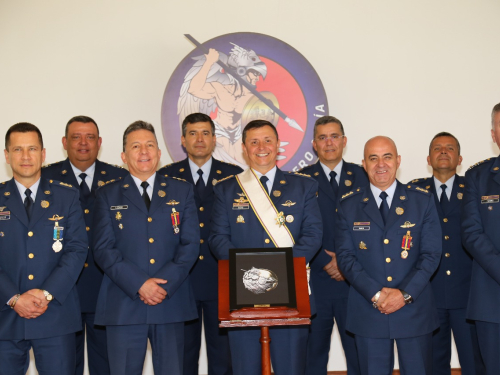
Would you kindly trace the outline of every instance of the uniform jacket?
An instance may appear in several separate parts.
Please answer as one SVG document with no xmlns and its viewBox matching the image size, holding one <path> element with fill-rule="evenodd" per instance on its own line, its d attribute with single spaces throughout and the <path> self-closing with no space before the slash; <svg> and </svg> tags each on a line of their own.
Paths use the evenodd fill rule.
<svg viewBox="0 0 500 375">
<path fill-rule="evenodd" d="M 353 163 L 343 162 L 340 178 L 338 198 L 336 197 L 329 181 L 319 161 L 318 162 L 301 170 L 301 173 L 309 175 L 318 181 L 319 185 L 319 191 L 318 200 L 323 222 L 323 241 L 321 246 L 316 255 L 310 263 L 311 271 L 311 282 L 316 293 L 328 294 L 332 298 L 347 298 L 349 289 L 348 282 L 339 282 L 331 278 L 323 268 L 331 261 L 331 257 L 325 253 L 324 248 L 335 253 L 334 232 L 336 210 L 337 204 L 341 196 L 355 188 L 367 185 L 369 181 L 363 168 Z"/>
<path fill-rule="evenodd" d="M 67 334 L 81 330 L 80 307 L 75 283 L 85 261 L 88 246 L 80 204 L 78 191 L 70 186 L 41 178 L 33 208 L 32 218 L 29 222 L 25 208 L 14 179 L 0 184 L 0 340 L 14 340 L 48 338 Z M 53 298 L 44 314 L 34 319 L 23 319 L 5 303 L 17 293 L 22 293 L 35 288 L 45 290 L 52 294 Z M 57 252 L 52 249 L 55 221 L 48 220 L 55 215 L 62 217 L 57 224 L 63 228 L 62 250 Z"/>
<path fill-rule="evenodd" d="M 442 232 L 442 251 L 440 265 L 430 280 L 434 292 L 437 308 L 451 309 L 466 308 L 469 294 L 472 266 L 472 258 L 462 245 L 460 216 L 462 209 L 462 203 L 465 187 L 465 178 L 461 176 L 455 175 L 455 179 L 453 184 L 450 201 L 446 212 L 443 212 L 436 192 L 436 188 L 433 177 L 414 180 L 410 183 L 430 191 L 433 195 L 441 226 Z"/>
<path fill-rule="evenodd" d="M 131 176 L 127 175 L 124 179 L 110 183 L 98 190 L 95 206 L 94 221 L 95 230 L 93 236 L 94 256 L 97 263 L 105 273 L 99 294 L 96 311 L 95 323 L 101 325 L 161 324 L 186 321 L 197 318 L 196 308 L 188 276 L 189 271 L 198 256 L 200 236 L 199 227 L 192 187 L 186 182 L 156 174 L 149 213 L 145 205 L 140 192 Z M 165 279 L 169 282 L 161 285 L 167 292 L 167 298 L 160 304 L 153 306 L 146 305 L 140 300 L 138 292 L 146 280 L 153 277 Z M 174 208 L 180 214 L 179 234 L 174 233 L 171 216 Z"/>
<path fill-rule="evenodd" d="M 90 247 L 84 267 L 77 281 L 77 286 L 80 302 L 82 312 L 95 312 L 96 303 L 99 290 L 102 281 L 103 273 L 96 265 L 93 257 L 93 253 Z M 87 232 L 89 247 L 92 243 L 93 215 L 95 199 L 95 191 L 106 182 L 111 180 L 125 177 L 129 172 L 125 169 L 118 167 L 96 160 L 95 169 L 91 192 L 90 196 L 85 201 L 82 196 L 80 199 L 81 206 L 84 211 L 85 227 L 88 228 Z M 42 176 L 48 179 L 56 180 L 70 184 L 78 189 L 79 186 L 68 158 L 66 160 L 48 165 L 42 169 Z"/>
<path fill-rule="evenodd" d="M 292 223 L 285 223 L 294 238 L 295 244 L 293 248 L 294 257 L 305 257 L 307 263 L 311 260 L 321 245 L 322 231 L 322 222 L 316 195 L 318 191 L 318 183 L 305 175 L 291 173 L 287 174 L 277 169 L 275 178 L 270 196 L 274 204 L 279 211 L 283 211 L 285 216 L 292 215 L 294 219 Z M 215 201 L 212 216 L 211 232 L 209 239 L 210 247 L 218 259 L 229 259 L 229 248 L 274 248 L 274 244 L 269 240 L 265 231 L 251 208 L 247 210 L 232 210 L 234 201 L 241 197 L 237 194 L 242 194 L 242 190 L 239 186 L 236 178 L 232 177 L 218 183 L 215 187 Z M 237 223 L 237 218 L 240 214 L 244 217 L 244 223 Z M 285 205 L 288 200 L 295 205 Z"/>
<path fill-rule="evenodd" d="M 216 300 L 218 295 L 218 267 L 217 260 L 211 252 L 209 247 L 208 238 L 210 231 L 210 219 L 215 198 L 213 187 L 216 181 L 242 172 L 241 168 L 235 165 L 229 164 L 212 158 L 212 164 L 206 187 L 203 196 L 200 197 L 196 188 L 194 188 L 194 194 L 199 221 L 205 225 L 200 228 L 200 254 L 190 273 L 191 284 L 193 288 L 196 300 Z M 158 171 L 159 174 L 172 177 L 179 177 L 194 185 L 192 174 L 188 159 L 187 159 L 165 166 Z"/>
<path fill-rule="evenodd" d="M 439 326 L 430 279 L 438 266 L 441 254 L 441 230 L 433 196 L 426 190 L 408 185 L 403 185 L 398 182 L 385 227 L 374 197 L 369 186 L 355 190 L 343 197 L 339 204 L 335 237 L 338 262 L 343 273 L 351 284 L 349 295 L 346 329 L 353 333 L 364 337 L 379 338 L 402 338 L 419 336 L 431 332 Z M 371 298 L 384 287 L 402 289 L 413 297 L 414 302 L 389 315 L 382 314 L 372 307 Z M 401 258 L 403 236 L 409 231 L 412 238 L 412 246 L 406 259 Z M 405 224 L 414 226 L 404 229 Z"/>
<path fill-rule="evenodd" d="M 500 157 L 485 160 L 477 164 L 466 172 L 465 179 L 465 190 L 462 215 L 462 233 L 464 245 L 473 257 L 471 288 L 468 301 L 467 318 L 489 322 L 500 323 L 500 230 L 499 226 L 500 218 L 500 205 L 499 201 L 500 189 Z"/>
</svg>

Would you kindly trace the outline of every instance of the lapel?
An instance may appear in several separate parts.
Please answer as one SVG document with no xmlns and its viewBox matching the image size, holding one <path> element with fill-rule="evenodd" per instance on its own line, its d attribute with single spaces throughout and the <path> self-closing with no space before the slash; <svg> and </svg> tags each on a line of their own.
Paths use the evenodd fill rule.
<svg viewBox="0 0 500 375">
<path fill-rule="evenodd" d="M 321 191 L 334 202 L 340 197 L 335 197 L 333 190 L 327 176 L 326 176 L 322 166 L 321 165 L 319 160 L 314 164 L 313 169 L 314 173 L 313 174 L 313 178 L 314 178 L 318 181 Z M 339 193 L 341 197 L 342 194 L 340 193 L 340 189 L 339 187 Z"/>
<path fill-rule="evenodd" d="M 284 172 L 277 168 L 275 177 L 271 191 L 270 197 L 277 210 L 280 211 L 280 209 L 278 206 L 286 194 L 283 194 L 284 189 L 286 191 L 289 183 Z M 278 195 L 280 196 L 275 196 Z"/>
<path fill-rule="evenodd" d="M 500 184 L 500 172 L 499 174 L 500 166 L 500 157 L 497 157 L 491 167 L 490 172 L 494 174 L 493 180 L 498 184 Z"/>
<path fill-rule="evenodd" d="M 96 159 L 93 180 L 91 188 L 91 193 L 86 202 L 87 206 L 92 206 L 95 200 L 95 193 L 99 186 L 99 181 L 105 182 L 107 182 L 103 180 L 109 180 L 107 176 L 102 180 L 98 180 L 104 175 L 100 172 L 105 171 L 105 164 Z"/>
<path fill-rule="evenodd" d="M 403 213 L 407 211 L 406 207 L 409 197 L 406 191 L 401 183 L 397 180 L 397 185 L 392 201 L 387 222 L 385 228 L 388 229 L 396 222 L 401 215 L 396 214 L 396 208 L 401 208 L 404 210 Z"/>
<path fill-rule="evenodd" d="M 370 218 L 372 223 L 373 222 L 383 230 L 384 230 L 384 223 L 375 199 L 373 195 L 369 184 L 363 193 L 362 198 L 361 196 L 361 201 L 364 205 L 363 210 Z"/>
<path fill-rule="evenodd" d="M 450 198 L 449 209 L 447 213 L 448 214 L 449 214 L 456 210 L 460 208 L 461 204 L 461 200 L 457 198 L 459 193 L 463 198 L 463 194 L 464 188 L 460 187 L 461 184 L 459 180 L 459 177 L 456 173 L 454 181 Z"/>
<path fill-rule="evenodd" d="M 7 182 L 7 185 L 5 189 L 5 193 L 10 193 L 9 195 L 5 195 L 5 204 L 13 215 L 26 227 L 30 226 L 29 225 L 28 218 L 26 212 L 23 202 L 16 184 L 13 177 L 11 180 Z M 38 191 L 37 193 L 37 199 L 38 197 Z"/>
<path fill-rule="evenodd" d="M 49 184 L 48 180 L 42 178 L 40 182 L 36 196 L 36 200 L 34 203 L 33 211 L 29 226 L 32 227 L 41 219 L 44 220 L 48 219 L 47 211 L 45 207 L 44 209 L 41 204 L 42 200 L 47 201 L 50 207 L 53 203 L 53 193 Z M 58 213 L 55 214 L 63 215 L 62 212 Z"/>
<path fill-rule="evenodd" d="M 213 185 L 212 181 L 221 179 L 222 174 L 218 173 L 217 172 L 217 171 L 221 171 L 221 167 L 222 163 L 216 159 L 212 158 L 212 164 L 209 176 L 204 193 L 204 197 L 208 197 L 212 196 L 213 192 Z"/>
<path fill-rule="evenodd" d="M 435 204 L 438 211 L 439 216 L 442 217 L 444 216 L 444 213 L 441 206 L 439 199 L 437 195 L 437 189 L 435 185 L 435 182 L 434 177 L 431 177 L 432 180 L 430 184 L 431 187 L 430 190 L 432 193 L 434 197 Z"/>
<path fill-rule="evenodd" d="M 339 184 L 339 193 L 340 197 L 348 192 L 354 188 L 354 186 L 352 186 L 353 182 L 353 176 L 352 171 L 348 171 L 346 167 L 347 167 L 347 163 L 343 160 L 343 162 Z"/>
<path fill-rule="evenodd" d="M 188 158 L 186 158 L 179 163 L 177 167 L 179 168 L 177 172 L 180 178 L 181 178 L 192 184 L 194 187 L 194 181 L 192 177 L 192 172 L 189 163 Z"/>
<path fill-rule="evenodd" d="M 67 158 L 62 164 L 58 180 L 62 182 L 64 182 L 70 184 L 78 189 L 79 189 L 79 185 L 70 163 L 69 158 Z"/>
<path fill-rule="evenodd" d="M 124 181 L 120 183 L 123 195 L 133 204 L 141 211 L 146 215 L 149 215 L 148 210 L 147 212 L 146 206 L 142 198 L 141 194 L 136 185 L 130 173 L 122 180 Z M 155 179 L 155 186 L 158 177 L 158 173 Z M 154 196 L 154 190 L 153 192 L 153 198 Z M 151 206 L 152 208 L 152 203 Z"/>
<path fill-rule="evenodd" d="M 155 179 L 149 214 L 150 216 L 163 204 L 166 199 L 167 194 L 168 182 L 166 178 L 161 176 L 157 172 Z"/>
</svg>

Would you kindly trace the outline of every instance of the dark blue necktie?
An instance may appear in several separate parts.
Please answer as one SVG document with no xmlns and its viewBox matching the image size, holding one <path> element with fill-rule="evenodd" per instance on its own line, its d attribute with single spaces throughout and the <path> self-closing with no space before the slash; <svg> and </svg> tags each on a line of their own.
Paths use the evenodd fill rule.
<svg viewBox="0 0 500 375">
<path fill-rule="evenodd" d="M 142 196 L 148 211 L 149 211 L 150 206 L 151 202 L 150 198 L 147 192 L 147 188 L 149 185 L 150 184 L 146 181 L 144 181 L 141 184 L 142 189 L 143 187 L 143 191 Z"/>
<path fill-rule="evenodd" d="M 335 171 L 331 171 L 329 175 L 330 175 L 330 183 L 334 192 L 336 198 L 337 196 L 338 198 L 339 187 L 337 183 L 336 178 L 337 173 Z"/>
<path fill-rule="evenodd" d="M 31 198 L 31 194 L 32 194 L 31 190 L 29 188 L 25 190 L 25 193 L 26 197 L 24 201 L 24 204 L 29 221 L 31 218 L 32 213 L 33 209 L 33 199 Z"/>
<path fill-rule="evenodd" d="M 444 212 L 446 212 L 448 207 L 449 201 L 446 192 L 447 185 L 446 184 L 442 184 L 441 186 L 442 192 L 440 198 L 440 204 L 443 211 Z"/>
<path fill-rule="evenodd" d="M 379 196 L 382 200 L 379 209 L 384 222 L 384 226 L 386 224 L 389 213 L 389 207 L 386 199 L 388 196 L 388 194 L 384 191 L 382 191 Z"/>
<path fill-rule="evenodd" d="M 267 181 L 270 179 L 264 175 L 260 177 L 260 181 L 262 185 L 265 189 L 268 195 L 269 195 L 268 187 L 267 186 Z"/>
<path fill-rule="evenodd" d="M 81 195 L 84 199 L 85 200 L 89 197 L 90 193 L 89 187 L 85 181 L 85 179 L 87 176 L 87 174 L 85 173 L 81 173 L 79 176 L 81 179 L 82 180 L 79 187 L 80 187 L 80 191 Z"/>
<path fill-rule="evenodd" d="M 205 183 L 202 176 L 203 175 L 203 171 L 200 169 L 199 168 L 197 172 L 199 176 L 199 177 L 195 185 L 199 196 L 201 199 L 203 196 L 203 195 L 205 188 Z"/>
</svg>

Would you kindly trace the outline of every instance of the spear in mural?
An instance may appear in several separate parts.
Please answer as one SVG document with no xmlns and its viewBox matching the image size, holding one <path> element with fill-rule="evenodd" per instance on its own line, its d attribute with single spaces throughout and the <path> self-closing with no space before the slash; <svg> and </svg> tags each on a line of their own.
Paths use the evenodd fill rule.
<svg viewBox="0 0 500 375">
<path fill-rule="evenodd" d="M 303 132 L 303 130 L 300 126 L 295 120 L 291 119 L 283 112 L 278 108 L 268 99 L 264 97 L 261 93 L 256 90 L 254 86 L 244 79 L 239 76 L 235 70 L 230 67 L 226 64 L 219 58 L 217 64 L 221 66 L 224 70 L 232 75 L 239 83 L 245 87 L 251 92 L 273 111 L 286 121 L 290 127 Z M 189 34 L 185 34 L 185 37 L 190 41 L 197 47 L 198 47 L 202 50 L 204 54 L 208 54 L 209 52 L 208 48 L 200 43 Z"/>
</svg>

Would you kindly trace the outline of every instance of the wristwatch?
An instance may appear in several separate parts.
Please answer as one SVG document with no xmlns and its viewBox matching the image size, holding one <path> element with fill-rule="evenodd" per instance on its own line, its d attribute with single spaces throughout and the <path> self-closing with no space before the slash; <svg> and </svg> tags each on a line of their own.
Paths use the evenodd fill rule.
<svg viewBox="0 0 500 375">
<path fill-rule="evenodd" d="M 413 298 L 408 293 L 401 289 L 399 289 L 403 296 L 405 303 L 405 304 L 409 304 L 413 302 Z"/>
<path fill-rule="evenodd" d="M 41 290 L 43 293 L 47 301 L 49 301 L 49 302 L 53 300 L 53 296 L 47 291 L 45 290 Z"/>
</svg>

